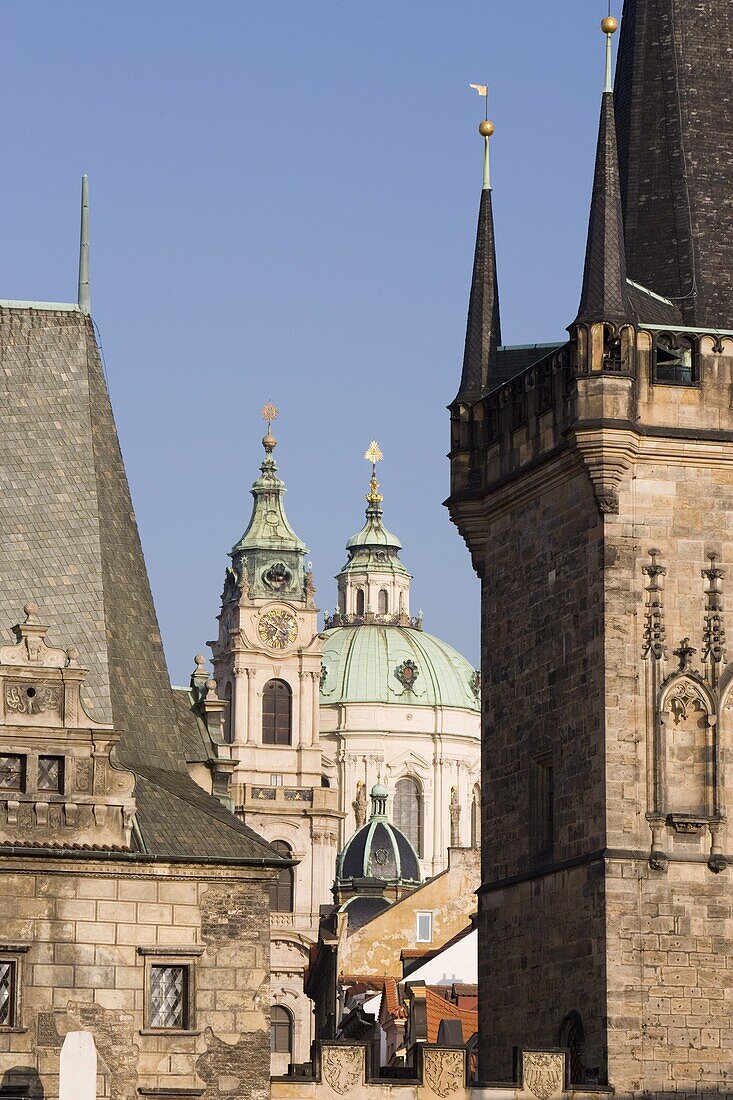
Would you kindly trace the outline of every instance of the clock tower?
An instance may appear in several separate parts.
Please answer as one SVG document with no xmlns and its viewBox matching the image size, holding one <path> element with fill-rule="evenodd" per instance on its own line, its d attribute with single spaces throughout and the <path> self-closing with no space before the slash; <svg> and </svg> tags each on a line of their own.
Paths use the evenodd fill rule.
<svg viewBox="0 0 733 1100">
<path fill-rule="evenodd" d="M 283 870 L 271 890 L 271 1011 L 289 1036 L 289 1051 L 273 1051 L 272 1072 L 285 1072 L 290 1061 L 306 1061 L 312 1036 L 310 1003 L 302 990 L 309 945 L 317 938 L 320 905 L 329 897 L 338 846 L 341 814 L 338 805 L 338 792 L 324 781 L 319 738 L 319 694 L 322 660 L 322 640 L 318 629 L 312 572 L 306 564 L 307 548 L 290 526 L 284 508 L 285 485 L 278 475 L 274 454 L 277 443 L 270 430 L 278 410 L 267 404 L 262 411 L 268 429 L 262 441 L 265 455 L 252 489 L 253 509 L 247 529 L 231 551 L 221 601 L 218 638 L 210 643 L 218 694 L 227 704 L 224 732 L 237 762 L 230 788 L 237 815 L 284 854 L 299 862 Z"/>
</svg>

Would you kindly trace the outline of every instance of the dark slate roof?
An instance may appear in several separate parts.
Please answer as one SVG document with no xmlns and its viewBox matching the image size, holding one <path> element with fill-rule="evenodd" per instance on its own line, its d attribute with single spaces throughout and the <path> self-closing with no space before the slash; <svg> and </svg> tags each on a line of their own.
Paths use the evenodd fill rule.
<svg viewBox="0 0 733 1100">
<path fill-rule="evenodd" d="M 489 389 L 493 390 L 510 380 L 564 345 L 565 341 L 560 341 L 555 343 L 511 346 L 502 346 L 497 349 L 495 372 L 493 378 L 490 382 Z"/>
<path fill-rule="evenodd" d="M 190 779 L 186 765 L 187 754 L 202 760 L 201 734 L 174 700 L 111 407 L 91 320 L 76 309 L 27 308 L 0 306 L 0 385 L 2 392 L 0 447 L 0 528 L 0 624 L 6 631 L 22 618 L 22 606 L 30 599 L 39 605 L 39 619 L 49 626 L 49 644 L 78 647 L 80 664 L 90 670 L 87 681 L 89 709 L 94 718 L 124 731 L 117 752 L 119 762 L 139 775 L 137 829 L 149 853 L 279 862 L 272 849 Z"/>
<path fill-rule="evenodd" d="M 396 827 L 383 818 L 373 815 L 369 821 L 354 833 L 339 855 L 337 867 L 337 877 L 340 881 L 369 878 L 392 882 L 419 882 L 421 877 L 418 857 L 406 836 Z"/>
<path fill-rule="evenodd" d="M 641 325 L 668 325 L 672 328 L 677 328 L 684 325 L 681 311 L 678 305 L 653 293 L 646 288 L 629 281 L 628 286 L 629 297 L 634 311 Z"/>
<path fill-rule="evenodd" d="M 668 298 L 679 299 L 686 326 L 733 329 L 733 61 L 733 4 L 728 0 L 624 0 L 615 89 L 622 198 L 624 209 L 628 274 L 634 280 Z"/>
<path fill-rule="evenodd" d="M 485 187 L 481 193 L 472 279 L 470 293 L 462 375 L 458 393 L 455 400 L 474 400 L 481 396 L 493 379 L 496 357 L 496 350 L 501 342 L 499 300 L 491 190 Z"/>
<path fill-rule="evenodd" d="M 596 160 L 581 298 L 577 320 L 584 322 L 606 321 L 616 323 L 632 320 L 633 314 L 627 286 L 624 234 L 620 190 L 613 94 L 606 91 L 602 97 Z"/>
<path fill-rule="evenodd" d="M 189 689 L 181 687 L 173 687 L 173 694 L 174 704 L 176 709 L 180 736 L 181 749 L 187 763 L 206 763 L 213 762 L 216 758 L 215 750 L 205 724 L 199 715 L 193 709 Z"/>
</svg>

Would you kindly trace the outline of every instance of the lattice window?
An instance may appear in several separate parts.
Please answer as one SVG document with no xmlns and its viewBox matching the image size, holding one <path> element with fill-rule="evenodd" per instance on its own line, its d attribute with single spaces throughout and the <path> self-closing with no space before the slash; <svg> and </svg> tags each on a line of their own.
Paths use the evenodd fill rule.
<svg viewBox="0 0 733 1100">
<path fill-rule="evenodd" d="M 291 745 L 292 707 L 292 695 L 289 685 L 284 681 L 276 679 L 267 682 L 263 691 L 262 735 L 263 744 L 284 745 Z"/>
<path fill-rule="evenodd" d="M 15 1009 L 16 971 L 17 964 L 13 961 L 0 960 L 0 1026 L 10 1026 L 14 1025 Z"/>
<path fill-rule="evenodd" d="M 38 756 L 38 791 L 61 793 L 63 789 L 63 768 L 64 762 L 63 757 L 53 756 Z"/>
<path fill-rule="evenodd" d="M 167 965 L 153 965 L 150 970 L 151 978 L 151 1007 L 150 1026 L 154 1028 L 177 1029 L 185 1029 L 187 1025 L 187 1004 L 188 970 L 187 966 Z"/>
<path fill-rule="evenodd" d="M 9 755 L 5 754 L 0 756 L 0 789 L 16 791 L 23 791 L 25 786 L 25 757 L 20 755 Z"/>
</svg>

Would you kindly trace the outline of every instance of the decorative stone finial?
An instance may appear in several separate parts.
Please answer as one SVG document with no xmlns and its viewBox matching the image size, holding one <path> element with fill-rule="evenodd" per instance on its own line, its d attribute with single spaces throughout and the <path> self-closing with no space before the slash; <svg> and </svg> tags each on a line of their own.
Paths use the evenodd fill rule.
<svg viewBox="0 0 733 1100">
<path fill-rule="evenodd" d="M 198 668 L 205 666 L 206 662 L 206 657 L 202 654 L 197 654 L 194 658 L 195 664 Z"/>
<path fill-rule="evenodd" d="M 26 622 L 30 623 L 36 619 L 38 611 L 38 607 L 36 603 L 30 601 L 25 604 L 23 610 L 26 617 Z"/>
<path fill-rule="evenodd" d="M 679 658 L 679 671 L 689 671 L 692 656 L 698 651 L 691 646 L 689 637 L 684 637 L 681 642 L 679 648 L 673 651 L 674 655 Z"/>
</svg>

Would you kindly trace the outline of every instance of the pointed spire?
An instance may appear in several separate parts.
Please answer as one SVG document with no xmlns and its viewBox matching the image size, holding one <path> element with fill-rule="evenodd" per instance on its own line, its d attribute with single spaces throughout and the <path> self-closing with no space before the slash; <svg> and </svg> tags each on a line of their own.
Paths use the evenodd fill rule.
<svg viewBox="0 0 733 1100">
<path fill-rule="evenodd" d="M 456 400 L 476 400 L 490 385 L 495 373 L 496 351 L 501 342 L 499 299 L 489 159 L 489 141 L 494 132 L 494 124 L 486 118 L 479 126 L 479 131 L 484 139 L 484 175 L 479 210 L 477 232 L 461 381 Z"/>
<path fill-rule="evenodd" d="M 618 25 L 616 19 L 610 16 L 602 21 L 601 27 L 606 37 L 606 80 L 602 99 L 595 169 L 580 308 L 576 321 L 621 323 L 633 320 L 633 311 L 628 292 L 614 103 L 611 80 L 611 38 Z"/>
<path fill-rule="evenodd" d="M 88 177 L 85 173 L 82 177 L 81 202 L 80 248 L 79 263 L 78 290 L 78 304 L 80 311 L 86 315 L 90 315 L 90 277 L 89 254 L 89 182 Z"/>
</svg>

